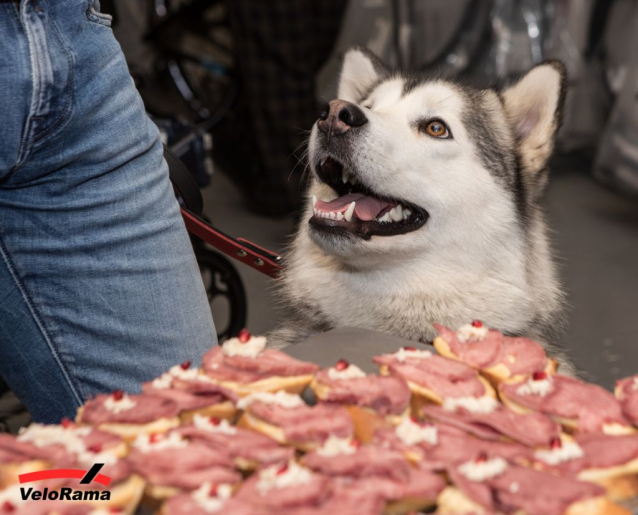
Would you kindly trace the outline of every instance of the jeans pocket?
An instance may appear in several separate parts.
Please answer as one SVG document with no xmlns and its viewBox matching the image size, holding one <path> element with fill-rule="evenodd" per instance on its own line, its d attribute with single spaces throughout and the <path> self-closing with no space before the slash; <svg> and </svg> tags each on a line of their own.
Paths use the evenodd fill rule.
<svg viewBox="0 0 638 515">
<path fill-rule="evenodd" d="M 111 27 L 112 21 L 112 16 L 105 13 L 100 13 L 100 4 L 99 0 L 88 0 L 87 18 L 92 22 L 97 23 L 106 27 Z"/>
</svg>

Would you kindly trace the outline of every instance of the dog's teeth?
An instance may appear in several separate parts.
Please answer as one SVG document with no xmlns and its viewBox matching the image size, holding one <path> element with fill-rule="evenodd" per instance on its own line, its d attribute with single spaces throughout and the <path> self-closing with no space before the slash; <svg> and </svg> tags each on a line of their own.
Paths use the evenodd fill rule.
<svg viewBox="0 0 638 515">
<path fill-rule="evenodd" d="M 327 157 L 324 157 L 320 162 L 320 166 L 323 166 L 327 160 Z"/>
<path fill-rule="evenodd" d="M 330 219 L 334 220 L 335 218 L 336 220 L 336 214 L 334 212 L 330 212 Z"/>
<path fill-rule="evenodd" d="M 345 212 L 344 217 L 347 222 L 351 222 L 355 208 L 355 206 L 356 202 L 354 200 L 349 206 Z"/>
<path fill-rule="evenodd" d="M 403 219 L 405 220 L 409 218 L 411 216 L 412 212 L 408 209 L 407 208 L 403 210 Z"/>
<path fill-rule="evenodd" d="M 317 198 L 314 194 L 312 197 L 312 201 L 313 209 L 316 205 L 317 201 Z"/>
<path fill-rule="evenodd" d="M 342 212 L 338 212 L 336 215 L 336 220 L 339 221 L 343 220 L 344 218 L 344 216 Z"/>
<path fill-rule="evenodd" d="M 394 222 L 399 221 L 403 219 L 403 216 L 402 209 L 401 205 L 397 205 L 389 212 L 390 216 Z"/>
<path fill-rule="evenodd" d="M 391 216 L 390 216 L 389 212 L 386 212 L 382 217 L 377 220 L 380 222 L 391 222 L 392 220 Z"/>
<path fill-rule="evenodd" d="M 349 173 L 348 170 L 344 167 L 342 171 L 342 180 L 344 184 L 348 182 L 349 177 Z"/>
</svg>

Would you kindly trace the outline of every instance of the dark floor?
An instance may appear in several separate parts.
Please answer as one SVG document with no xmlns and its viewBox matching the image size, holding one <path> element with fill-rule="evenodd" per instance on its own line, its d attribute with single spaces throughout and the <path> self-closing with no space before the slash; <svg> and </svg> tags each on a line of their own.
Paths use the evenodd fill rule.
<svg viewBox="0 0 638 515">
<path fill-rule="evenodd" d="M 615 379 L 638 372 L 638 203 L 603 188 L 593 181 L 587 171 L 589 163 L 574 159 L 560 159 L 549 191 L 548 202 L 549 221 L 554 230 L 554 240 L 569 304 L 569 323 L 563 343 L 587 379 L 611 388 Z M 265 247 L 281 252 L 293 227 L 292 219 L 266 220 L 245 211 L 239 193 L 225 176 L 217 173 L 212 186 L 205 193 L 206 210 L 219 227 L 232 235 L 246 237 Z M 238 265 L 248 291 L 249 303 L 249 326 L 253 332 L 262 333 L 268 331 L 283 314 L 274 304 L 271 293 L 274 281 L 251 269 Z"/>
</svg>

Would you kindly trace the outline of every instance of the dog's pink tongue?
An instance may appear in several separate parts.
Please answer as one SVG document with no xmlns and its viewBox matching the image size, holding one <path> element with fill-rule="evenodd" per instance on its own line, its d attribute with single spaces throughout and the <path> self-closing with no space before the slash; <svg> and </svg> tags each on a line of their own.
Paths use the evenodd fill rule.
<svg viewBox="0 0 638 515">
<path fill-rule="evenodd" d="M 360 193 L 352 193 L 337 198 L 329 202 L 318 200 L 315 206 L 316 209 L 328 212 L 345 212 L 352 201 L 356 202 L 354 213 L 359 220 L 366 221 L 373 220 L 393 208 L 397 204 L 386 200 L 383 200 Z"/>
</svg>

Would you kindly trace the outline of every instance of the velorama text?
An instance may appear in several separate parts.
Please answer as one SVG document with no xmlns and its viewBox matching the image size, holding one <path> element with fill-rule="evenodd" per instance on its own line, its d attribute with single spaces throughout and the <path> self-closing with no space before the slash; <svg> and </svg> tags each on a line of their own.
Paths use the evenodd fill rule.
<svg viewBox="0 0 638 515">
<path fill-rule="evenodd" d="M 47 487 L 42 491 L 36 490 L 32 487 L 28 488 L 20 487 L 22 500 L 78 500 L 85 501 L 110 500 L 110 491 L 73 490 L 72 488 L 66 487 L 50 491 Z"/>
</svg>

